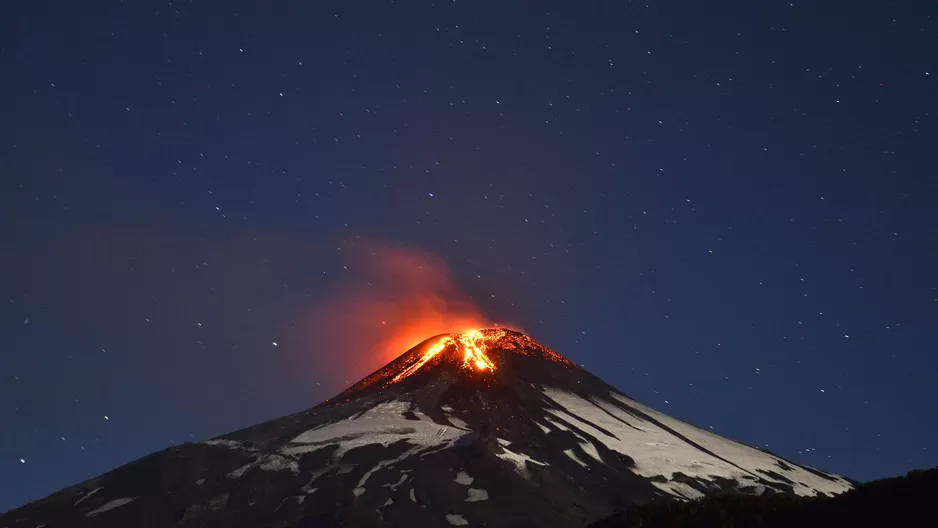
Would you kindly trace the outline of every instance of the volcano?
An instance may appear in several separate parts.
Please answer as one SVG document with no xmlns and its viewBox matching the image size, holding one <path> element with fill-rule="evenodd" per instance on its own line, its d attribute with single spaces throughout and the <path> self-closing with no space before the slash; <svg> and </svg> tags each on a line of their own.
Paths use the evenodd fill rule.
<svg viewBox="0 0 938 528">
<path fill-rule="evenodd" d="M 330 400 L 312 408 L 203 442 L 171 447 L 0 516 L 0 527 L 227 527 L 428 526 L 583 526 L 617 510 L 659 499 L 686 500 L 720 493 L 830 495 L 849 490 L 853 485 L 844 478 L 792 462 L 669 417 L 638 402 L 524 334 L 499 328 L 444 335 L 426 340 Z"/>
</svg>

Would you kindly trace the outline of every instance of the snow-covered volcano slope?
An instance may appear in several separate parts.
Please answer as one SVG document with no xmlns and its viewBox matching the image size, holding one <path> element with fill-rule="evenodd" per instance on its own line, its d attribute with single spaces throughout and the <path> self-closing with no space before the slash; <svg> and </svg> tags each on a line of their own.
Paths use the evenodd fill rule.
<svg viewBox="0 0 938 528">
<path fill-rule="evenodd" d="M 687 499 L 715 492 L 824 494 L 839 493 L 852 487 L 845 479 L 800 465 L 676 420 L 637 402 L 521 333 L 490 329 L 472 335 L 435 337 L 421 344 L 330 401 L 308 410 L 198 444 L 189 444 L 157 453 L 0 517 L 0 526 L 224 526 L 228 527 L 397 526 L 581 526 L 617 509 L 664 497 Z"/>
</svg>

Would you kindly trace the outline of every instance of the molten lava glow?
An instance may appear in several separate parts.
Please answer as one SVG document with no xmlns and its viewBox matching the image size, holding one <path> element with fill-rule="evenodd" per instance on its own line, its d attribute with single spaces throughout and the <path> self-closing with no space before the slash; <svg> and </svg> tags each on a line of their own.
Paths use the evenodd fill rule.
<svg viewBox="0 0 938 528">
<path fill-rule="evenodd" d="M 472 330 L 462 334 L 448 334 L 431 341 L 420 350 L 414 349 L 354 384 L 339 396 L 346 399 L 357 392 L 370 387 L 385 387 L 407 378 L 425 367 L 429 368 L 444 360 L 456 364 L 471 372 L 496 371 L 496 364 L 490 356 L 496 357 L 500 362 L 506 358 L 505 354 L 524 356 L 554 362 L 570 369 L 578 369 L 576 365 L 554 351 L 540 344 L 521 332 L 499 328 L 495 329 Z"/>
<path fill-rule="evenodd" d="M 487 344 L 500 340 L 505 334 L 504 330 L 484 332 L 477 330 L 461 334 L 452 334 L 444 336 L 426 350 L 420 358 L 393 378 L 394 383 L 411 375 L 448 348 L 452 346 L 462 353 L 463 366 L 470 369 L 495 371 L 495 363 L 486 355 Z"/>
</svg>

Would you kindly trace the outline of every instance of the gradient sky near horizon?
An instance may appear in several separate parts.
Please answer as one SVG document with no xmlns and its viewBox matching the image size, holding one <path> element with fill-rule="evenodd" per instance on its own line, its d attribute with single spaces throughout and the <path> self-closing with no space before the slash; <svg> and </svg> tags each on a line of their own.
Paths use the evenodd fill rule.
<svg viewBox="0 0 938 528">
<path fill-rule="evenodd" d="M 382 364 L 412 335 L 468 320 L 518 327 L 639 400 L 668 414 L 807 464 L 865 481 L 938 464 L 938 253 L 937 4 L 926 2 L 561 2 L 427 1 L 259 2 L 255 1 L 12 2 L 0 23 L 0 373 L 0 511 L 15 507 L 164 447 L 210 437 L 315 405 Z"/>
</svg>

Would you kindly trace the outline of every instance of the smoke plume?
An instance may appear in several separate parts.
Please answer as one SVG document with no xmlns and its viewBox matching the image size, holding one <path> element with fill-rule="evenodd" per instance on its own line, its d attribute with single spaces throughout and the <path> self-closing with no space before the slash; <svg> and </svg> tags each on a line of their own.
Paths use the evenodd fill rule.
<svg viewBox="0 0 938 528">
<path fill-rule="evenodd" d="M 328 378 L 338 383 L 330 389 L 342 389 L 392 360 L 427 338 L 443 333 L 463 332 L 496 325 L 462 289 L 445 262 L 430 253 L 405 247 L 359 241 L 353 247 L 343 250 L 348 261 L 350 279 L 342 284 L 335 295 L 317 306 L 304 333 L 308 337 L 304 341 L 319 349 L 315 354 L 317 366 L 328 374 Z"/>
</svg>

